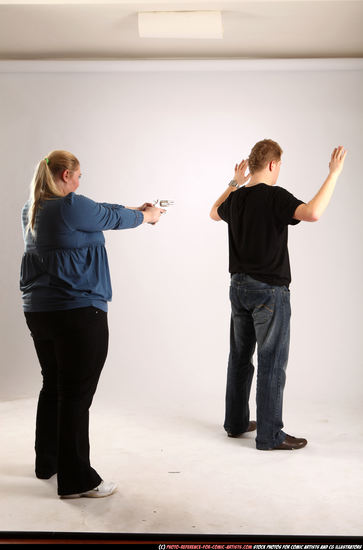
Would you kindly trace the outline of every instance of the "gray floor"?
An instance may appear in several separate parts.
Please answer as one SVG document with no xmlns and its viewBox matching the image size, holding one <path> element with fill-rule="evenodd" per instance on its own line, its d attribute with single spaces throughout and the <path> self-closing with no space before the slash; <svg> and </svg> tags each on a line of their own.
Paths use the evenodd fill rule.
<svg viewBox="0 0 363 550">
<path fill-rule="evenodd" d="M 357 411 L 333 408 L 329 411 L 321 405 L 295 407 L 300 413 L 289 411 L 289 424 L 285 430 L 295 435 L 305 436 L 310 440 L 307 448 L 293 452 L 280 451 L 264 452 L 255 450 L 254 435 L 250 434 L 241 439 L 228 439 L 220 426 L 219 411 L 205 410 L 191 414 L 181 410 L 173 413 L 151 408 L 138 413 L 129 406 L 126 410 L 98 402 L 92 408 L 91 423 L 92 463 L 104 478 L 118 482 L 119 491 L 106 499 L 61 500 L 56 495 L 56 478 L 46 481 L 37 480 L 33 473 L 33 443 L 35 399 L 0 402 L 0 413 L 2 429 L 2 445 L 0 461 L 0 531 L 26 531 L 205 534 L 332 535 L 362 535 L 363 499 L 362 461 L 363 433 L 357 427 Z"/>
</svg>

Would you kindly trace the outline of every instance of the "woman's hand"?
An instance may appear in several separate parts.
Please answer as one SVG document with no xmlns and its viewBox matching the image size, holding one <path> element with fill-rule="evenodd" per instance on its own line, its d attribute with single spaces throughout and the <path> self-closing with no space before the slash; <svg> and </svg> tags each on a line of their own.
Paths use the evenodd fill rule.
<svg viewBox="0 0 363 550">
<path fill-rule="evenodd" d="M 159 221 L 161 214 L 165 213 L 167 211 L 164 209 L 155 207 L 151 205 L 150 206 L 146 206 L 143 211 L 144 217 L 144 222 L 148 223 L 153 225 Z M 147 203 L 145 204 L 149 204 L 151 203 Z"/>
<path fill-rule="evenodd" d="M 144 210 L 148 207 L 152 207 L 154 205 L 151 203 L 148 202 L 144 203 L 142 206 L 135 208 L 140 211 L 146 211 Z"/>
<path fill-rule="evenodd" d="M 145 203 L 141 206 L 137 207 L 126 206 L 125 208 L 129 209 L 134 210 L 144 211 L 147 207 L 153 206 L 153 204 L 151 203 Z"/>
<path fill-rule="evenodd" d="M 235 167 L 235 174 L 234 178 L 237 182 L 239 186 L 243 185 L 250 179 L 251 175 L 249 174 L 245 175 L 246 170 L 248 166 L 248 160 L 242 160 L 240 164 L 236 164 Z"/>
</svg>

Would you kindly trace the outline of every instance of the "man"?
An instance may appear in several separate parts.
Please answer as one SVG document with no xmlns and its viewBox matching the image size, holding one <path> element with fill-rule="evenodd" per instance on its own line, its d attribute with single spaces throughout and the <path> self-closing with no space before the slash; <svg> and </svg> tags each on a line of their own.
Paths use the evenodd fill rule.
<svg viewBox="0 0 363 550">
<path fill-rule="evenodd" d="M 289 286 L 291 278 L 287 241 L 289 225 L 295 225 L 302 221 L 314 222 L 320 218 L 331 199 L 338 177 L 342 170 L 346 153 L 342 146 L 335 148 L 331 156 L 328 176 L 317 194 L 306 204 L 284 189 L 275 185 L 280 171 L 282 148 L 274 141 L 267 139 L 257 143 L 252 149 L 248 159 L 235 166 L 235 176 L 226 190 L 213 206 L 210 215 L 214 221 L 223 220 L 228 223 L 229 239 L 229 270 L 231 274 L 230 296 L 232 311 L 231 317 L 230 350 L 227 377 L 225 429 L 229 437 L 237 437 L 245 432 L 257 429 L 256 448 L 262 450 L 289 450 L 303 448 L 307 443 L 307 439 L 290 436 L 283 431 L 282 408 L 289 348 L 290 304 Z M 254 369 L 252 359 L 257 342 L 258 365 L 257 386 L 257 423 L 249 419 L 249 398 Z M 248 165 L 250 174 L 245 174 Z"/>
</svg>

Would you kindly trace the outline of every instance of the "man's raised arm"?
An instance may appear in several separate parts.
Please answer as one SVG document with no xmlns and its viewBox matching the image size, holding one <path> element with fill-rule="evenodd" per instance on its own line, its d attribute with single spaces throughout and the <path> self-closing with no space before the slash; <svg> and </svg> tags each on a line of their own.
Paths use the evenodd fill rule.
<svg viewBox="0 0 363 550">
<path fill-rule="evenodd" d="M 217 212 L 218 208 L 228 197 L 228 196 L 240 186 L 247 182 L 250 177 L 250 174 L 244 175 L 248 165 L 248 160 L 243 160 L 239 165 L 237 163 L 235 166 L 235 174 L 234 178 L 230 183 L 228 187 L 224 193 L 220 196 L 214 204 L 212 208 L 210 213 L 210 217 L 215 221 L 220 221 L 221 219 Z M 231 186 L 232 182 L 236 182 L 236 185 L 232 185 Z"/>
<path fill-rule="evenodd" d="M 342 145 L 333 150 L 329 166 L 329 174 L 317 194 L 306 204 L 299 205 L 296 210 L 293 217 L 298 220 L 311 222 L 318 221 L 328 205 L 334 191 L 337 180 L 343 168 L 344 162 L 347 152 Z"/>
</svg>

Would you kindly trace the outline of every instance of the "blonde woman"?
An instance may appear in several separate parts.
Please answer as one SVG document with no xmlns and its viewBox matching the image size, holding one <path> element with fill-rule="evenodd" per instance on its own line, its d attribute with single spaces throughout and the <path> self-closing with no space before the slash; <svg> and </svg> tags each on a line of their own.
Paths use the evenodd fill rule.
<svg viewBox="0 0 363 550">
<path fill-rule="evenodd" d="M 106 483 L 91 466 L 89 455 L 89 410 L 107 354 L 108 342 L 107 305 L 112 293 L 103 230 L 133 228 L 145 223 L 156 224 L 164 210 L 147 203 L 137 208 L 130 208 L 117 204 L 98 203 L 76 193 L 81 175 L 80 163 L 74 155 L 66 151 L 53 151 L 39 163 L 32 180 L 30 198 L 23 208 L 22 217 L 25 251 L 22 259 L 20 287 L 23 295 L 23 308 L 40 364 L 43 380 L 37 407 L 35 444 L 35 473 L 38 478 L 47 479 L 57 473 L 58 493 L 62 498 L 95 497 L 110 496 L 116 489 L 116 483 Z"/>
</svg>

